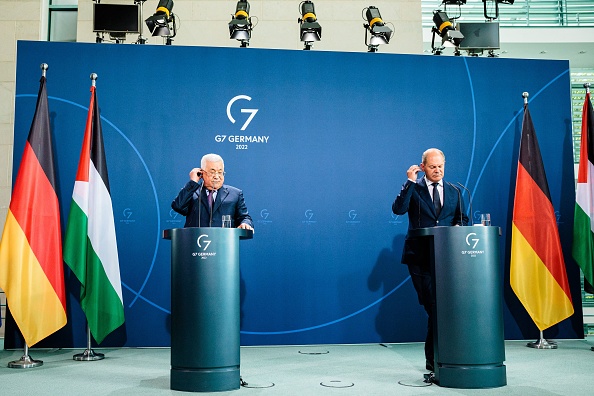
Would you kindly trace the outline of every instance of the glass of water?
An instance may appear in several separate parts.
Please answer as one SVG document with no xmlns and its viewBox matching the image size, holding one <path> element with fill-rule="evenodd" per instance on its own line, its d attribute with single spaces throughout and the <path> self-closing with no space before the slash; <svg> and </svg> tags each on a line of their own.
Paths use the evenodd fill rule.
<svg viewBox="0 0 594 396">
<path fill-rule="evenodd" d="M 225 228 L 230 228 L 232 227 L 231 222 L 231 216 L 229 215 L 223 215 L 222 218 L 222 227 Z"/>
<path fill-rule="evenodd" d="M 488 213 L 482 213 L 481 216 L 481 224 L 484 226 L 489 226 L 491 225 L 491 221 L 490 214 Z"/>
</svg>

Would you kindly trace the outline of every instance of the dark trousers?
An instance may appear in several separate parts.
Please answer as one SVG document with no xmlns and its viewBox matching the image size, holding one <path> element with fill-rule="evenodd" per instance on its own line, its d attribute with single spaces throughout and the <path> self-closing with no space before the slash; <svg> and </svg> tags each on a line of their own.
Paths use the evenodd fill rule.
<svg viewBox="0 0 594 396">
<path fill-rule="evenodd" d="M 427 333 L 425 343 L 425 355 L 426 359 L 433 363 L 434 359 L 433 328 L 433 320 L 432 307 L 435 303 L 435 300 L 431 283 L 431 275 L 429 270 L 413 264 L 407 266 L 408 267 L 414 287 L 417 293 L 419 302 L 424 308 L 428 316 Z"/>
</svg>

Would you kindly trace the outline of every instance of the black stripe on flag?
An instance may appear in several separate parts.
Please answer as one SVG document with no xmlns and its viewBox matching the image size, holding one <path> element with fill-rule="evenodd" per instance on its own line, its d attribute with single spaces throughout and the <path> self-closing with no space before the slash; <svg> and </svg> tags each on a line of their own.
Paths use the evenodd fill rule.
<svg viewBox="0 0 594 396">
<path fill-rule="evenodd" d="M 92 136 L 90 157 L 92 162 L 95 166 L 105 185 L 107 190 L 110 195 L 110 190 L 107 166 L 105 157 L 104 146 L 101 123 L 99 106 L 98 105 L 96 91 L 93 90 L 94 99 L 93 101 L 93 105 Z"/>
<path fill-rule="evenodd" d="M 51 185 L 55 192 L 56 189 L 55 171 L 52 145 L 48 101 L 46 86 L 46 77 L 42 76 L 40 81 L 40 85 L 35 112 L 27 140 L 37 158 L 39 163 Z"/>
<path fill-rule="evenodd" d="M 527 103 L 525 104 L 520 147 L 519 163 L 523 166 L 531 177 L 543 192 L 550 202 L 551 199 L 549 189 L 537 138 Z"/>
</svg>

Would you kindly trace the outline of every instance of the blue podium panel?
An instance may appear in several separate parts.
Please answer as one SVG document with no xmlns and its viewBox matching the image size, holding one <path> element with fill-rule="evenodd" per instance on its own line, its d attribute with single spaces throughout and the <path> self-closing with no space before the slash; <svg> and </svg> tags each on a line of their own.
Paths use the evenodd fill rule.
<svg viewBox="0 0 594 396">
<path fill-rule="evenodd" d="M 217 228 L 179 228 L 164 231 L 164 239 L 171 239 L 171 301 L 172 305 L 171 326 L 171 390 L 209 392 L 239 389 L 240 383 L 240 315 L 239 238 L 251 238 L 253 232 L 241 229 Z"/>
<path fill-rule="evenodd" d="M 97 89 L 116 226 L 126 322 L 123 327 L 103 341 L 105 346 L 169 346 L 172 309 L 170 295 L 170 243 L 161 239 L 162 230 L 183 227 L 184 218 L 171 210 L 170 204 L 204 153 L 216 152 L 225 159 L 226 183 L 242 189 L 255 225 L 256 237 L 241 248 L 240 289 L 240 340 L 243 345 L 399 342 L 422 341 L 426 317 L 417 300 L 405 266 L 399 264 L 407 223 L 406 217 L 391 215 L 391 204 L 406 179 L 406 168 L 421 161 L 421 152 L 434 145 L 446 152 L 446 180 L 464 183 L 473 194 L 474 219 L 482 212 L 491 213 L 493 224 L 502 226 L 501 253 L 507 271 L 511 214 L 518 153 L 524 90 L 530 92 L 530 109 L 539 140 L 565 252 L 569 250 L 574 201 L 569 62 L 555 61 L 438 56 L 117 44 L 34 42 L 17 42 L 17 74 L 15 108 L 14 171 L 18 169 L 35 106 L 41 63 L 49 64 L 47 85 L 58 176 L 58 193 L 64 225 L 69 208 L 87 114 L 91 73 L 98 74 Z M 67 328 L 39 346 L 86 346 L 85 320 L 78 304 L 77 282 L 69 279 L 69 318 Z M 537 338 L 538 331 L 509 288 L 505 275 L 505 333 L 507 338 Z M 559 338 L 581 337 L 581 314 L 577 314 L 550 331 Z M 575 301 L 579 300 L 579 270 L 567 257 L 568 270 Z M 16 329 L 7 326 L 6 348 L 20 344 Z"/>
<path fill-rule="evenodd" d="M 436 227 L 413 230 L 413 234 L 430 239 L 428 246 L 431 251 L 431 268 L 435 300 L 433 320 L 435 360 L 435 380 L 440 386 L 456 388 L 489 388 L 507 385 L 506 376 L 503 319 L 503 287 L 499 243 L 500 227 L 471 226 L 455 227 Z"/>
</svg>

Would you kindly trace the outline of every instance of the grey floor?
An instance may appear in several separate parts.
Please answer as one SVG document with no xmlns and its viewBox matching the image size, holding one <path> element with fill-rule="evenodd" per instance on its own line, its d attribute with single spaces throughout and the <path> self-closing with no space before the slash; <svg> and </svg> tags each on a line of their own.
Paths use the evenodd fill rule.
<svg viewBox="0 0 594 396">
<path fill-rule="evenodd" d="M 304 396 L 313 395 L 518 395 L 526 396 L 559 395 L 594 395 L 594 353 L 591 349 L 594 339 L 580 340 L 558 340 L 558 350 L 541 350 L 528 348 L 525 341 L 506 341 L 507 386 L 490 389 L 451 389 L 423 383 L 424 366 L 423 345 L 418 343 L 410 344 L 323 345 L 313 346 L 241 347 L 241 373 L 248 386 L 235 391 L 202 394 L 257 396 L 262 395 Z M 42 366 L 30 369 L 13 369 L 7 367 L 8 362 L 19 359 L 24 352 L 3 350 L 0 338 L 0 395 L 145 395 L 190 394 L 169 390 L 169 349 L 153 348 L 95 349 L 107 356 L 104 360 L 92 362 L 76 362 L 71 357 L 82 350 L 59 350 L 31 349 L 30 358 L 44 361 Z"/>
</svg>

